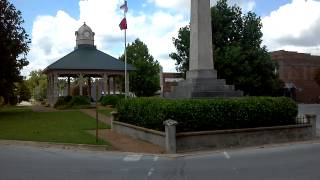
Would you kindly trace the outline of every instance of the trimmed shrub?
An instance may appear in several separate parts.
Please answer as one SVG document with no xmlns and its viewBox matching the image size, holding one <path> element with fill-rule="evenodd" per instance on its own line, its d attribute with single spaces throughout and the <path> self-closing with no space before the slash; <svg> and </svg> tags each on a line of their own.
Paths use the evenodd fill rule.
<svg viewBox="0 0 320 180">
<path fill-rule="evenodd" d="M 69 101 L 69 106 L 73 107 L 74 106 L 90 105 L 91 103 L 90 98 L 87 96 L 73 96 L 70 102 Z"/>
<path fill-rule="evenodd" d="M 110 105 L 114 106 L 121 100 L 125 98 L 125 96 L 123 95 L 110 95 L 102 97 L 101 102 L 101 103 L 103 106 Z"/>
<path fill-rule="evenodd" d="M 203 131 L 210 130 L 236 129 L 243 128 L 266 127 L 284 125 L 295 124 L 295 118 L 298 112 L 296 103 L 291 99 L 282 97 L 278 98 L 270 97 L 249 97 L 247 98 L 221 99 L 203 100 L 171 100 L 156 98 L 142 98 L 123 100 L 118 103 L 117 107 L 119 114 L 119 121 L 147 128 L 164 131 L 163 121 L 170 119 L 176 120 L 179 124 L 177 126 L 177 132 Z"/>
<path fill-rule="evenodd" d="M 75 107 L 80 106 L 90 105 L 90 101 L 89 97 L 85 96 L 66 96 L 64 97 L 59 97 L 57 101 L 54 106 L 56 108 L 61 108 L 59 109 L 67 108 L 71 108 Z"/>
<path fill-rule="evenodd" d="M 70 101 L 71 101 L 72 97 L 73 96 L 64 96 L 62 97 L 58 97 L 58 99 L 54 106 L 56 109 L 58 107 L 67 106 Z"/>
<path fill-rule="evenodd" d="M 1 95 L 0 97 L 0 107 L 4 105 L 5 104 L 4 99 Z"/>
</svg>

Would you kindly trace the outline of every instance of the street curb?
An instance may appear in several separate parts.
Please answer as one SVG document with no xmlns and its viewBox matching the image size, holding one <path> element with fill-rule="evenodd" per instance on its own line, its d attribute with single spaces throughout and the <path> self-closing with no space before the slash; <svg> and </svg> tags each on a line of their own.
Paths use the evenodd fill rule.
<svg viewBox="0 0 320 180">
<path fill-rule="evenodd" d="M 128 152 L 118 151 L 110 146 L 104 145 L 100 145 L 78 144 L 58 143 L 46 142 L 26 141 L 12 140 L 0 140 L 0 145 L 12 146 L 35 147 L 47 149 L 54 148 L 52 149 L 57 149 L 73 151 L 88 151 L 95 152 L 112 154 L 119 155 L 135 155 L 152 156 L 156 156 L 170 158 L 192 157 L 193 156 L 206 155 L 228 152 L 244 150 L 262 149 L 271 148 L 281 147 L 285 147 L 293 145 L 314 144 L 320 144 L 320 139 L 318 136 L 316 139 L 305 141 L 300 141 L 285 143 L 270 144 L 266 145 L 259 146 L 243 147 L 223 149 L 211 150 L 206 150 L 200 151 L 202 150 L 191 152 L 182 152 L 175 154 L 160 154 L 144 153 Z"/>
<path fill-rule="evenodd" d="M 105 153 L 119 155 L 138 155 L 151 156 L 155 156 L 171 158 L 175 158 L 182 157 L 182 155 L 180 154 L 162 154 L 142 153 L 130 152 L 118 151 L 112 147 L 110 146 L 104 145 L 100 145 L 80 144 L 74 144 L 62 143 L 44 142 L 30 141 L 10 140 L 0 140 L 0 145 L 10 146 L 31 147 L 47 149 L 57 149 L 73 151 L 89 151 L 101 153 Z"/>
<path fill-rule="evenodd" d="M 287 147 L 293 145 L 313 144 L 320 144 L 320 138 L 318 137 L 316 138 L 311 140 L 303 141 L 298 141 L 283 143 L 268 144 L 264 145 L 256 146 L 243 147 L 231 148 L 222 149 L 212 150 L 206 150 L 200 151 L 202 150 L 191 152 L 181 152 L 182 156 L 185 157 L 189 157 L 201 155 L 207 155 L 219 153 L 228 152 L 238 151 L 249 150 L 253 150 L 273 148 L 282 147 Z"/>
<path fill-rule="evenodd" d="M 105 151 L 114 149 L 110 146 L 106 145 L 99 145 L 81 144 L 77 144 L 61 143 L 47 142 L 29 141 L 11 140 L 0 140 L 0 145 L 10 145 L 29 146 L 34 147 L 51 148 L 70 149 L 84 150 L 88 150 Z"/>
</svg>

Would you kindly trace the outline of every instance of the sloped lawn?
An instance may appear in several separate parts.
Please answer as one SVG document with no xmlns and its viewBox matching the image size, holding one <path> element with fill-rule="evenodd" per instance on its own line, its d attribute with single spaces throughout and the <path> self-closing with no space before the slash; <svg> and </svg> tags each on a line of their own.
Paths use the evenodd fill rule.
<svg viewBox="0 0 320 180">
<path fill-rule="evenodd" d="M 107 107 L 101 106 L 103 107 L 99 107 L 98 112 L 105 115 L 106 116 L 111 116 L 111 112 L 116 111 L 116 109 L 114 108 Z"/>
<path fill-rule="evenodd" d="M 4 108 L 0 108 L 0 139 L 13 140 L 21 140 L 34 141 L 49 142 L 66 143 L 87 144 L 109 144 L 101 139 L 96 143 L 96 138 L 85 131 L 89 130 L 95 130 L 96 126 L 96 121 L 89 116 L 79 111 L 69 111 L 47 112 L 34 112 L 29 108 L 24 107 L 20 108 L 16 107 L 9 107 Z M 99 128 L 104 129 L 109 128 L 106 124 L 99 122 Z"/>
</svg>

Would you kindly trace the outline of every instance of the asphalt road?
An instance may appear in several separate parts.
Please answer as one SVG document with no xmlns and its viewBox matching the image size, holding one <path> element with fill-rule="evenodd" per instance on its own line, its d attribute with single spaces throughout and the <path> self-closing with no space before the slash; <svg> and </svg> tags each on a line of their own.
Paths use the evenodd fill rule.
<svg viewBox="0 0 320 180">
<path fill-rule="evenodd" d="M 278 147 L 256 148 L 249 148 L 240 150 L 224 151 L 193 155 L 179 156 L 175 157 L 156 155 L 145 155 L 122 153 L 71 150 L 67 150 L 55 148 L 41 148 L 32 146 L 10 145 L 6 145 L 0 144 L 0 180 L 101 180 L 178 180 L 182 179 L 195 180 L 232 180 L 236 179 L 253 180 L 320 180 L 320 142 L 295 144 Z M 320 105 L 299 105 L 299 114 L 312 113 L 319 115 L 317 124 L 320 130 Z"/>
<path fill-rule="evenodd" d="M 5 180 L 101 180 L 178 180 L 182 179 L 211 180 L 233 180 L 237 179 L 252 180 L 320 180 L 320 142 L 315 143 L 289 145 L 280 147 L 256 148 L 229 151 L 214 152 L 210 153 L 177 157 L 172 157 L 153 155 L 122 154 L 109 152 L 79 151 L 50 148 L 44 148 L 20 146 L 16 145 L 0 145 L 0 179 Z"/>
</svg>

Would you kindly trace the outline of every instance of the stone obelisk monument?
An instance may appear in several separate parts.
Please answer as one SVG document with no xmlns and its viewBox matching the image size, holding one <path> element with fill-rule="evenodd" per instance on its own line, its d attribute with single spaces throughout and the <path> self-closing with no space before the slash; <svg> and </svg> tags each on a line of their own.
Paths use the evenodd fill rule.
<svg viewBox="0 0 320 180">
<path fill-rule="evenodd" d="M 213 58 L 212 37 L 211 16 L 210 4 L 210 0 L 191 0 L 191 23 L 190 46 L 190 53 L 189 70 L 186 75 L 186 80 L 178 83 L 178 86 L 173 87 L 172 92 L 167 96 L 170 98 L 192 98 L 196 99 L 201 98 L 229 97 L 235 97 L 242 96 L 242 91 L 234 91 L 234 86 L 230 85 L 226 85 L 225 79 L 217 79 L 217 73 L 214 69 Z"/>
</svg>

